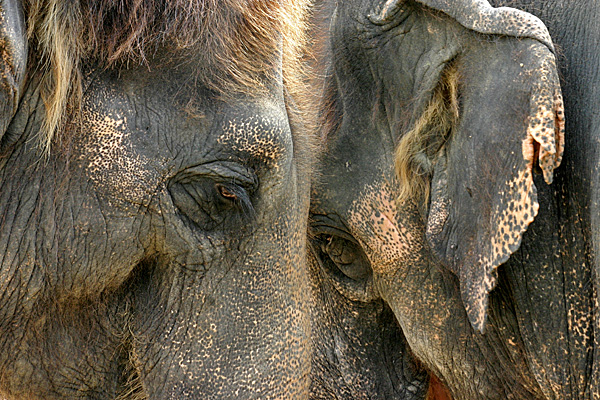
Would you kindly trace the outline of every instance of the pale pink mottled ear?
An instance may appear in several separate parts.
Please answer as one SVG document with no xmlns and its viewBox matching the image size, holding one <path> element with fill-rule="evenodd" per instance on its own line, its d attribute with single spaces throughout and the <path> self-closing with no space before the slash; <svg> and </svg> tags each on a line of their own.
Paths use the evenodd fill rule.
<svg viewBox="0 0 600 400">
<path fill-rule="evenodd" d="M 463 70 L 461 81 L 461 112 L 460 119 L 445 147 L 435 162 L 427 230 L 428 243 L 439 259 L 458 276 L 463 301 L 472 325 L 482 333 L 485 326 L 489 293 L 497 283 L 497 268 L 519 248 L 524 233 L 538 213 L 537 193 L 533 178 L 535 164 L 539 165 L 547 184 L 552 182 L 554 169 L 560 165 L 564 144 L 563 105 L 554 56 L 546 46 L 534 41 L 516 41 L 507 39 L 490 45 L 480 44 L 476 50 L 462 56 L 459 68 Z"/>
<path fill-rule="evenodd" d="M 27 61 L 27 42 L 26 29 L 21 2 L 20 0 L 0 0 L 0 117 L 0 139 L 4 134 L 6 129 L 17 109 L 21 97 L 22 87 L 24 83 Z"/>
</svg>

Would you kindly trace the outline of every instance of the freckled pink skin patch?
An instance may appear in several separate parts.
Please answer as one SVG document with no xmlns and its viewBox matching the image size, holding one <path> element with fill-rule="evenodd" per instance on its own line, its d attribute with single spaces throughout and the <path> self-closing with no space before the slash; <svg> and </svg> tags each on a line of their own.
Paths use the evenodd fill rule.
<svg viewBox="0 0 600 400">
<path fill-rule="evenodd" d="M 285 123 L 286 120 L 282 117 L 274 117 L 270 118 L 262 116 L 249 118 L 231 120 L 224 128 L 223 134 L 219 137 L 218 142 L 230 146 L 235 150 L 263 160 L 271 164 L 282 158 L 283 154 L 291 150 L 292 145 L 291 141 L 283 132 L 289 128 Z"/>
<path fill-rule="evenodd" d="M 82 127 L 88 134 L 81 144 L 81 160 L 86 160 L 87 164 L 86 171 L 92 182 L 99 188 L 123 200 L 133 204 L 147 204 L 153 192 L 159 183 L 161 177 L 151 172 L 150 159 L 134 152 L 129 129 L 126 117 L 120 117 L 112 115 L 104 115 L 84 109 L 82 116 Z"/>
<path fill-rule="evenodd" d="M 363 193 L 353 203 L 349 212 L 348 224 L 354 235 L 361 243 L 372 265 L 374 272 L 381 274 L 391 274 L 416 253 L 420 252 L 423 243 L 415 237 L 406 226 L 399 225 L 397 205 L 390 186 L 387 182 L 377 182 L 364 188 Z"/>
</svg>

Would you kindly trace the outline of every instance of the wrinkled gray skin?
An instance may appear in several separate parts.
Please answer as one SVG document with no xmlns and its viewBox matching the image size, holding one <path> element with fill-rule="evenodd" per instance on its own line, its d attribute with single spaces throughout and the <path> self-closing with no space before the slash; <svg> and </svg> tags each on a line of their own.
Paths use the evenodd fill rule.
<svg viewBox="0 0 600 400">
<path fill-rule="evenodd" d="M 429 375 L 414 358 L 389 306 L 380 300 L 367 303 L 352 300 L 341 294 L 330 282 L 316 259 L 311 257 L 311 282 L 315 282 L 313 289 L 316 305 L 312 319 L 313 363 L 311 373 L 311 389 L 310 398 L 315 400 L 342 399 L 400 399 L 404 400 L 417 399 L 424 399 L 429 387 Z"/>
<path fill-rule="evenodd" d="M 587 239 L 585 248 L 577 249 L 587 255 L 585 265 L 581 264 L 580 270 L 589 271 L 589 265 L 595 265 L 593 277 L 597 289 L 600 270 L 600 263 L 597 256 L 592 258 L 591 254 L 600 254 L 600 140 L 600 115 L 597 111 L 600 107 L 600 54 L 597 49 L 600 36 L 600 3 L 592 1 L 563 2 L 554 0 L 545 1 L 527 0 L 492 0 L 494 6 L 507 6 L 516 7 L 536 15 L 546 24 L 558 50 L 558 61 L 565 104 L 566 124 L 566 149 L 564 163 L 564 173 L 559 175 L 556 183 L 560 185 L 563 201 L 561 205 L 572 223 L 569 234 L 575 239 L 582 235 Z M 579 365 L 588 365 L 593 362 L 592 374 L 588 372 L 594 388 L 595 396 L 600 390 L 598 386 L 598 330 L 593 334 L 595 350 L 586 352 L 585 361 L 579 361 Z M 598 326 L 598 308 L 587 316 L 588 320 L 595 319 L 594 325 Z M 585 293 L 591 290 L 587 275 L 583 286 Z"/>
<path fill-rule="evenodd" d="M 449 388 L 454 399 L 590 399 L 599 397 L 597 341 L 599 329 L 592 249 L 595 178 L 594 115 L 578 104 L 597 104 L 592 88 L 597 74 L 597 57 L 589 38 L 597 38 L 596 7 L 568 7 L 564 4 L 509 3 L 535 13 L 536 8 L 558 34 L 566 52 L 567 117 L 576 119 L 568 126 L 566 162 L 560 168 L 562 114 L 551 44 L 537 35 L 518 38 L 510 28 L 505 35 L 485 35 L 454 19 L 463 11 L 458 0 L 454 10 L 433 10 L 416 1 L 397 2 L 400 6 L 384 21 L 377 18 L 392 2 L 338 2 L 331 23 L 331 68 L 326 83 L 326 120 L 327 148 L 321 162 L 321 179 L 314 185 L 311 209 L 315 249 L 328 285 L 334 286 L 345 299 L 370 306 L 381 301 L 390 307 L 414 356 Z M 446 140 L 432 139 L 440 145 L 420 155 L 431 193 L 426 204 L 415 199 L 397 203 L 400 184 L 393 175 L 395 147 L 414 124 L 449 66 L 457 68 L 459 79 L 459 117 Z M 344 325 L 353 325 L 359 314 L 348 313 Z M 577 17 L 570 27 L 569 22 L 572 11 Z M 390 353 L 368 356 L 384 358 Z"/>
<path fill-rule="evenodd" d="M 198 70 L 192 53 L 186 64 L 168 65 L 174 54 L 159 51 L 144 65 L 118 71 L 87 68 L 80 131 L 67 145 L 55 148 L 46 160 L 40 154 L 37 137 L 44 113 L 35 70 L 24 79 L 26 56 L 22 16 L 16 2 L 2 1 L 4 61 L 0 174 L 0 398 L 15 399 L 113 399 L 117 398 L 188 399 L 297 399 L 307 395 L 309 362 L 307 313 L 308 279 L 303 258 L 308 204 L 308 174 L 298 160 L 307 158 L 306 137 L 289 125 L 281 82 L 272 82 L 272 93 L 257 99 L 240 95 L 226 102 L 217 100 L 215 94 L 193 83 Z"/>
</svg>

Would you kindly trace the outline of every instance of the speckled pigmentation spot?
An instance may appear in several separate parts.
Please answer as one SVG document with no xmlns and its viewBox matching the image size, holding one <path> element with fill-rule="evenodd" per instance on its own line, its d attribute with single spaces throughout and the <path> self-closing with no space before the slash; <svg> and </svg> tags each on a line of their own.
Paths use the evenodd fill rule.
<svg viewBox="0 0 600 400">
<path fill-rule="evenodd" d="M 288 128 L 284 126 L 284 120 L 279 118 L 257 117 L 230 120 L 226 126 L 222 135 L 217 141 L 221 144 L 226 144 L 232 147 L 233 150 L 241 153 L 245 153 L 255 158 L 260 159 L 269 164 L 281 159 L 285 153 L 286 147 L 291 146 L 291 142 L 282 142 L 282 139 L 289 137 L 283 133 Z"/>
<path fill-rule="evenodd" d="M 399 266 L 405 263 L 418 252 L 423 243 L 415 237 L 412 227 L 398 225 L 397 205 L 391 187 L 386 183 L 377 183 L 366 187 L 353 203 L 349 213 L 348 224 L 354 236 L 359 240 L 369 259 L 375 272 L 381 274 L 387 274 L 395 272 Z"/>
<path fill-rule="evenodd" d="M 449 212 L 450 200 L 446 198 L 440 198 L 440 200 L 433 203 L 429 212 L 429 215 L 427 223 L 427 235 L 433 236 L 438 235 L 442 232 L 444 226 L 449 216 Z"/>
<path fill-rule="evenodd" d="M 544 60 L 540 68 L 535 71 L 535 85 L 533 89 L 528 129 L 526 142 L 523 147 L 524 158 L 533 161 L 536 156 L 540 167 L 543 172 L 545 181 L 549 184 L 553 181 L 553 170 L 560 165 L 564 149 L 565 132 L 564 107 L 554 58 L 543 54 L 537 54 L 540 59 Z M 539 151 L 535 148 L 539 146 Z"/>
<path fill-rule="evenodd" d="M 479 135 L 462 136 L 457 132 L 456 145 L 448 148 L 448 166 L 437 165 L 433 180 L 430 213 L 428 219 L 427 238 L 431 247 L 443 263 L 459 277 L 462 298 L 470 320 L 474 327 L 483 332 L 485 325 L 489 292 L 495 287 L 497 280 L 497 268 L 506 261 L 520 246 L 523 235 L 538 213 L 537 191 L 533 182 L 534 165 L 538 163 L 548 185 L 552 182 L 553 172 L 560 164 L 564 147 L 564 120 L 562 100 L 554 57 L 546 47 L 536 44 L 530 47 L 535 62 L 521 67 L 523 81 L 519 85 L 527 85 L 523 99 L 529 107 L 527 120 L 506 121 L 489 117 L 494 122 L 487 138 L 485 131 Z M 456 160 L 478 160 L 471 170 L 456 168 Z M 506 99 L 510 99 L 511 89 L 504 93 Z M 511 100 L 506 100 L 501 106 L 511 105 Z M 474 125 L 473 131 L 477 132 L 479 125 Z M 478 100 L 487 94 L 484 90 Z M 498 134 L 504 135 L 498 141 Z M 478 139 L 478 146 L 472 145 Z M 489 154 L 492 147 L 495 154 Z"/>
<path fill-rule="evenodd" d="M 522 142 L 522 153 L 525 164 L 524 168 L 517 171 L 504 185 L 504 189 L 493 206 L 489 243 L 484 236 L 477 238 L 480 243 L 477 253 L 467 258 L 477 257 L 476 264 L 485 271 L 482 275 L 467 267 L 461 271 L 463 286 L 462 290 L 466 308 L 473 325 L 482 331 L 485 323 L 488 294 L 495 286 L 497 279 L 496 269 L 503 263 L 519 248 L 523 234 L 534 219 L 538 212 L 537 194 L 533 181 L 533 164 L 538 162 L 547 183 L 552 183 L 554 170 L 560 165 L 564 148 L 564 113 L 561 93 L 553 57 L 544 50 L 542 67 L 535 70 L 529 121 L 525 138 Z"/>
<path fill-rule="evenodd" d="M 96 107 L 93 99 L 87 99 L 84 104 L 81 115 L 81 130 L 83 134 L 80 143 L 80 160 L 84 163 L 87 175 L 101 192 L 127 203 L 147 205 L 159 184 L 160 176 L 150 159 L 136 152 L 131 138 L 132 134 L 128 125 L 127 117 L 117 111 L 104 112 Z M 106 90 L 93 96 L 111 96 L 110 91 Z"/>
<path fill-rule="evenodd" d="M 497 279 L 497 267 L 503 263 L 519 248 L 522 236 L 537 214 L 539 207 L 530 168 L 519 172 L 517 176 L 506 182 L 507 196 L 501 196 L 499 201 L 495 204 L 493 214 L 495 223 L 488 242 L 480 237 L 480 245 L 478 254 L 473 254 L 476 260 L 474 264 L 485 270 L 483 274 L 468 268 L 461 271 L 462 278 L 460 282 L 464 282 L 463 295 L 467 312 L 474 326 L 483 331 L 485 322 L 488 299 L 488 294 L 495 286 Z"/>
<path fill-rule="evenodd" d="M 553 57 L 546 57 L 542 67 L 535 72 L 540 75 L 535 77 L 535 84 L 532 91 L 531 112 L 526 137 L 523 141 L 522 148 L 523 159 L 527 162 L 524 170 L 520 170 L 514 177 L 506 182 L 505 186 L 507 195 L 502 197 L 496 208 L 497 222 L 495 232 L 491 242 L 491 252 L 486 256 L 480 255 L 480 264 L 493 268 L 507 260 L 510 255 L 519 247 L 522 235 L 537 214 L 539 206 L 536 197 L 533 182 L 532 172 L 534 162 L 538 161 L 544 175 L 544 179 L 548 184 L 552 183 L 554 170 L 560 165 L 564 147 L 564 117 L 562 99 Z"/>
</svg>

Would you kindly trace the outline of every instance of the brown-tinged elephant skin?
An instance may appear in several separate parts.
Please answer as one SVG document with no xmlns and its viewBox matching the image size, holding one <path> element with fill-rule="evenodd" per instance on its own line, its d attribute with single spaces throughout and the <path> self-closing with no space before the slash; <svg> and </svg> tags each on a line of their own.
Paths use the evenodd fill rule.
<svg viewBox="0 0 600 400">
<path fill-rule="evenodd" d="M 392 311 L 409 348 L 421 365 L 446 386 L 454 399 L 591 399 L 600 396 L 598 385 L 597 334 L 598 328 L 594 251 L 595 129 L 595 113 L 580 104 L 596 105 L 597 56 L 590 38 L 598 38 L 597 6 L 552 2 L 494 2 L 494 6 L 511 5 L 539 15 L 558 39 L 552 44 L 542 22 L 530 14 L 505 8 L 494 9 L 485 1 L 367 1 L 335 2 L 330 29 L 330 63 L 325 80 L 322 133 L 326 148 L 320 160 L 320 175 L 312 189 L 311 216 L 312 241 L 326 279 L 344 298 L 371 305 L 382 300 Z M 566 128 L 556 60 L 566 63 L 562 70 L 568 111 Z M 566 50 L 571 39 L 578 44 Z"/>
<path fill-rule="evenodd" d="M 0 146 L 0 399 L 299 399 L 308 398 L 310 361 L 309 278 L 305 256 L 312 140 L 286 105 L 294 102 L 299 109 L 293 60 L 297 59 L 306 4 L 301 1 L 280 2 L 244 1 L 93 1 L 0 1 L 1 64 L 15 76 L 1 75 L 1 96 L 19 96 L 15 110 L 4 105 L 0 121 L 8 120 Z M 21 69 L 24 59 L 28 60 L 25 78 Z M 27 26 L 28 36 L 16 28 Z"/>
</svg>

